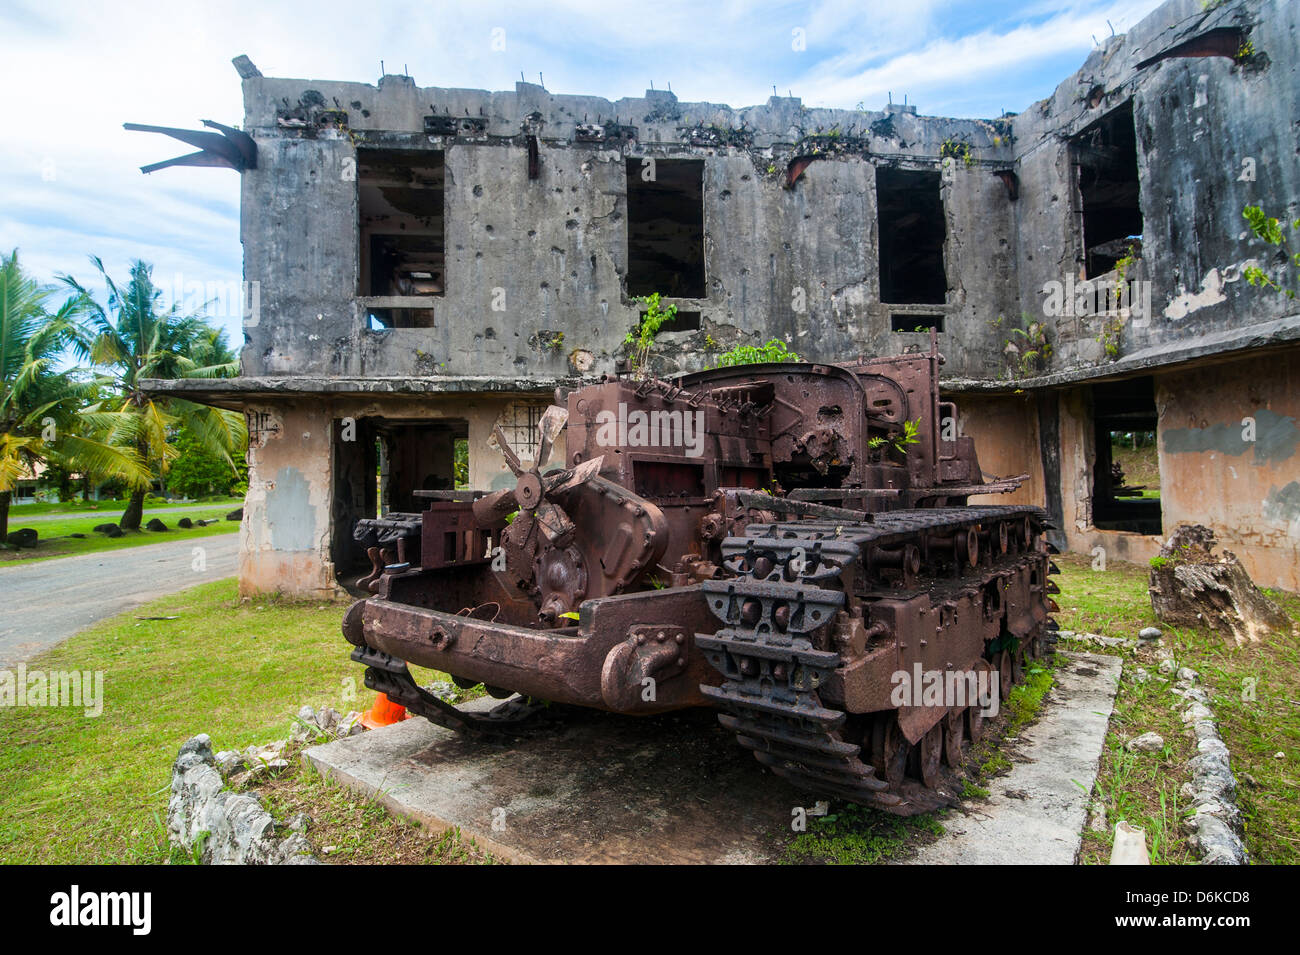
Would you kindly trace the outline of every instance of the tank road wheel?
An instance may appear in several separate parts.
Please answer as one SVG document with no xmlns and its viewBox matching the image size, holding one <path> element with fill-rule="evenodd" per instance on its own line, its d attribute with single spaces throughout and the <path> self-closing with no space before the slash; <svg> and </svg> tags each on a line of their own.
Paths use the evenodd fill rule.
<svg viewBox="0 0 1300 955">
<path fill-rule="evenodd" d="M 946 714 L 941 722 L 944 730 L 944 760 L 949 767 L 956 768 L 960 766 L 963 759 L 967 716 L 965 709 L 952 709 Z"/>
<path fill-rule="evenodd" d="M 942 781 L 940 773 L 945 733 L 944 721 L 940 719 L 921 739 L 918 744 L 918 757 L 919 775 L 927 788 L 936 789 Z"/>
<path fill-rule="evenodd" d="M 1012 677 L 1013 683 L 1017 685 L 1023 682 L 1024 678 L 1026 653 L 1025 645 L 1025 641 L 1018 641 L 1017 647 L 1011 652 L 1012 668 Z"/>
<path fill-rule="evenodd" d="M 910 747 L 899 726 L 894 712 L 888 712 L 878 716 L 872 727 L 872 762 L 878 776 L 886 781 L 892 789 L 897 789 L 902 783 L 906 770 Z"/>
<path fill-rule="evenodd" d="M 1012 654 L 1004 649 L 995 654 L 993 665 L 998 672 L 1000 700 L 1005 701 L 1009 698 L 1013 683 L 1013 673 Z"/>
<path fill-rule="evenodd" d="M 985 718 L 982 703 L 978 699 L 970 704 L 965 711 L 967 733 L 972 745 L 977 744 L 983 735 Z M 977 680 L 982 679 L 987 683 L 991 676 L 993 669 L 987 660 L 977 660 L 973 668 L 977 674 Z"/>
</svg>

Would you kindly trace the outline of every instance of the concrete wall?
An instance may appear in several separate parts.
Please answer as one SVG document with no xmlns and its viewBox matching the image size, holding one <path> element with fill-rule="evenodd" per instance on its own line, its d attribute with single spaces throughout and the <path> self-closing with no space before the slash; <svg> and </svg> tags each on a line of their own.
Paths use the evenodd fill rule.
<svg viewBox="0 0 1300 955">
<path fill-rule="evenodd" d="M 1068 550 L 1108 560 L 1144 563 L 1157 554 L 1163 541 L 1162 536 L 1101 529 L 1092 525 L 1093 470 L 1096 458 L 1094 425 L 1089 388 L 1081 387 L 1063 390 L 1058 396 L 1059 418 L 1059 448 L 1062 527 Z M 1162 471 L 1162 495 L 1164 491 L 1165 476 Z M 1172 530 L 1166 517 L 1165 527 Z M 1105 553 L 1095 553 L 1099 546 Z"/>
<path fill-rule="evenodd" d="M 259 168 L 244 173 L 243 204 L 246 279 L 261 282 L 261 316 L 246 332 L 244 375 L 406 375 L 461 374 L 552 377 L 577 373 L 569 358 L 576 348 L 593 353 L 589 374 L 612 372 L 641 308 L 626 295 L 628 241 L 626 158 L 692 158 L 704 161 L 703 215 L 707 286 L 705 298 L 671 300 L 684 309 L 703 313 L 699 332 L 664 335 L 661 371 L 698 369 L 732 345 L 782 337 L 806 357 L 824 360 L 893 353 L 918 342 L 890 332 L 889 310 L 879 300 L 875 167 L 881 162 L 943 172 L 948 304 L 918 310 L 947 313 L 944 342 L 957 372 L 975 374 L 998 354 L 989 319 L 1018 311 L 1011 201 L 993 171 L 1012 162 L 1009 123 L 920 117 L 908 113 L 805 109 L 797 99 L 774 98 L 765 106 L 738 110 L 706 103 L 680 103 L 667 92 L 616 101 L 557 95 L 521 82 L 513 93 L 417 88 L 405 77 L 387 77 L 375 85 L 258 78 L 245 80 L 246 128 L 259 144 Z M 445 157 L 446 291 L 434 300 L 435 328 L 369 331 L 357 298 L 358 258 L 357 154 L 365 147 L 442 149 Z M 283 127 L 284 106 L 318 98 L 345 109 L 349 126 Z M 574 140 L 582 118 L 615 118 L 636 128 L 634 138 L 598 145 Z M 443 114 L 484 118 L 483 133 L 424 136 L 424 116 Z M 795 155 L 820 155 L 791 189 L 783 187 L 787 162 Z M 528 179 L 525 129 L 539 134 L 540 176 Z M 971 162 L 941 159 L 944 142 L 970 145 Z M 721 135 L 740 144 L 704 144 Z M 563 347 L 549 346 L 563 332 Z"/>
<path fill-rule="evenodd" d="M 253 406 L 245 413 L 249 424 L 249 485 L 240 532 L 240 591 L 242 595 L 279 591 L 303 597 L 335 596 L 338 590 L 329 556 L 333 494 L 332 483 L 330 417 L 318 402 L 283 402 L 270 406 Z"/>
<path fill-rule="evenodd" d="M 1162 375 L 1157 378 L 1157 406 L 1160 413 L 1159 458 L 1166 532 L 1182 522 L 1206 524 L 1215 532 L 1222 546 L 1236 553 L 1258 584 L 1300 592 L 1300 352 L 1290 351 Z"/>
<path fill-rule="evenodd" d="M 611 371 L 640 309 L 627 296 L 627 158 L 698 158 L 705 163 L 704 217 L 707 295 L 677 304 L 704 313 L 700 332 L 666 337 L 662 370 L 696 369 L 734 343 L 779 336 L 819 361 L 897 352 L 916 342 L 889 329 L 890 308 L 879 300 L 875 170 L 881 163 L 942 171 L 948 290 L 943 341 L 947 377 L 999 378 L 1010 326 L 1047 318 L 1056 350 L 1051 369 L 1107 364 L 1101 317 L 1045 315 L 1045 283 L 1078 279 L 1082 254 L 1079 203 L 1068 138 L 1131 99 L 1138 146 L 1145 248 L 1126 277 L 1152 283 L 1152 313 L 1126 316 L 1120 355 L 1295 315 L 1293 304 L 1261 297 L 1240 278 L 1245 264 L 1277 267 L 1265 246 L 1247 232 L 1240 211 L 1251 202 L 1288 219 L 1300 214 L 1300 165 L 1277 132 L 1291 127 L 1297 108 L 1300 6 L 1281 0 L 1234 0 L 1207 12 L 1197 0 L 1170 0 L 1122 36 L 1110 37 L 1053 95 L 1011 119 L 984 121 L 922 117 L 903 112 L 806 109 L 796 97 L 742 109 L 707 103 L 684 103 L 662 91 L 616 101 L 558 94 L 521 82 L 512 93 L 416 87 L 408 77 L 387 76 L 377 85 L 254 77 L 244 81 L 246 127 L 259 144 L 259 166 L 242 177 L 247 279 L 261 282 L 261 319 L 247 331 L 244 374 L 419 375 L 438 374 L 567 375 L 574 348 L 593 352 L 592 374 Z M 368 332 L 357 296 L 357 149 L 368 146 L 445 150 L 447 289 L 434 303 L 437 327 Z M 1241 29 L 1256 51 L 1239 63 L 1221 56 L 1150 60 L 1180 43 L 1223 27 Z M 316 100 L 345 112 L 347 127 L 325 123 L 285 128 L 286 102 L 310 118 Z M 578 142 L 578 127 L 599 120 L 623 123 L 629 134 L 601 143 Z M 448 135 L 425 135 L 425 116 L 480 120 L 483 127 Z M 796 155 L 818 156 L 792 189 L 784 188 L 785 164 Z M 540 176 L 528 179 L 525 138 L 539 137 Z M 1016 202 L 994 173 L 1006 169 L 1020 177 Z M 969 146 L 969 159 L 940 156 Z"/>
<path fill-rule="evenodd" d="M 1164 538 L 1182 523 L 1200 523 L 1213 529 L 1224 547 L 1237 554 L 1258 585 L 1300 591 L 1300 351 L 1291 349 L 1155 375 L 1163 536 L 1096 529 L 1092 522 L 1093 467 L 1095 459 L 1093 415 L 1087 386 L 1059 392 L 1061 485 L 1065 536 L 1071 551 L 1087 554 L 1101 546 L 1107 559 L 1144 563 L 1157 554 Z M 987 469 L 981 444 L 981 464 Z"/>
<path fill-rule="evenodd" d="M 1300 109 L 1300 5 L 1288 0 L 1234 0 L 1207 12 L 1200 0 L 1170 0 L 1123 35 L 1110 37 L 1048 98 L 1028 108 L 1013 120 L 1022 197 L 1016 205 L 1020 296 L 1026 311 L 1055 325 L 1053 369 L 1106 364 L 1111 358 L 1192 341 L 1212 332 L 1248 328 L 1298 314 L 1293 300 L 1261 294 L 1241 279 L 1244 266 L 1256 263 L 1278 276 L 1281 263 L 1271 248 L 1250 233 L 1241 211 L 1248 204 L 1261 205 L 1269 215 L 1291 220 L 1300 215 L 1300 163 L 1295 162 L 1294 123 Z M 1045 314 L 1045 284 L 1082 277 L 1081 220 L 1068 139 L 1130 99 L 1133 103 L 1144 229 L 1141 258 L 1124 277 L 1151 283 L 1152 312 L 1125 316 L 1118 355 L 1107 356 L 1098 340 L 1105 318 L 1075 315 L 1053 319 Z M 1140 64 L 1192 38 L 1223 28 L 1239 28 L 1256 52 L 1239 63 L 1221 56 L 1168 58 L 1140 68 Z M 1114 273 L 1097 281 L 1113 286 Z"/>
<path fill-rule="evenodd" d="M 1046 492 L 1040 446 L 1041 439 L 1036 401 L 1032 396 L 963 396 L 958 399 L 958 433 L 974 438 L 981 470 L 987 478 L 1012 476 L 1027 473 L 1029 477 L 1018 490 L 1010 494 L 972 496 L 969 503 L 984 505 L 1017 504 L 1042 505 Z"/>
</svg>

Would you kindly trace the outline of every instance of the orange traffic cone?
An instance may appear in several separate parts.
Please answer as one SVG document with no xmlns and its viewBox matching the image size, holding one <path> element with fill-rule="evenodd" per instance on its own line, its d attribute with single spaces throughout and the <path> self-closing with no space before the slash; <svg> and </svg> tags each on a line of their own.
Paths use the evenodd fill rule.
<svg viewBox="0 0 1300 955">
<path fill-rule="evenodd" d="M 361 717 L 361 723 L 368 729 L 375 729 L 397 723 L 406 720 L 410 716 L 402 705 L 395 703 L 382 692 L 377 694 L 374 704 L 371 709 L 363 713 Z"/>
</svg>

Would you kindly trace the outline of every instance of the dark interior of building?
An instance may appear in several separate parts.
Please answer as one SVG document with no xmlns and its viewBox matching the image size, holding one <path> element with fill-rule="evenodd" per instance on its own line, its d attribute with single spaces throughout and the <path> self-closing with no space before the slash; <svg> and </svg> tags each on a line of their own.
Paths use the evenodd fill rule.
<svg viewBox="0 0 1300 955">
<path fill-rule="evenodd" d="M 1072 138 L 1072 156 L 1078 176 L 1086 275 L 1090 279 L 1113 270 L 1117 262 L 1133 251 L 1140 253 L 1143 223 L 1139 199 L 1139 184 L 1133 108 L 1130 100 Z"/>
<path fill-rule="evenodd" d="M 628 237 L 628 263 L 627 286 L 629 296 L 643 296 L 658 292 L 668 297 L 685 298 L 704 298 L 706 294 L 703 233 L 703 161 L 656 159 L 650 167 L 639 158 L 627 159 Z"/>
<path fill-rule="evenodd" d="M 352 528 L 359 519 L 386 516 L 394 512 L 414 513 L 424 510 L 426 504 L 413 493 L 418 490 L 454 490 L 456 483 L 456 442 L 468 437 L 468 423 L 462 419 L 406 420 L 362 417 L 353 421 L 336 420 L 334 426 L 333 459 L 334 484 L 331 553 L 340 581 L 358 576 L 370 566 L 363 549 L 352 540 Z"/>
<path fill-rule="evenodd" d="M 360 292 L 367 296 L 442 296 L 445 286 L 444 192 L 445 174 L 442 150 L 370 149 L 358 149 L 357 183 L 360 238 Z M 370 309 L 371 328 L 432 327 L 434 308 L 379 308 Z"/>
<path fill-rule="evenodd" d="M 876 171 L 878 215 L 880 242 L 880 273 L 881 301 L 891 304 L 944 304 L 947 288 L 943 255 L 946 227 L 940 190 L 940 173 L 879 166 Z"/>
<path fill-rule="evenodd" d="M 1153 535 L 1163 533 L 1158 472 L 1150 483 L 1125 471 L 1116 456 L 1120 449 L 1133 449 L 1128 470 L 1136 470 L 1136 461 L 1152 462 L 1158 460 L 1155 443 L 1158 417 L 1154 397 L 1154 382 L 1150 376 L 1117 382 L 1096 384 L 1092 389 L 1096 455 L 1093 473 L 1093 525 L 1100 529 L 1124 531 Z"/>
</svg>

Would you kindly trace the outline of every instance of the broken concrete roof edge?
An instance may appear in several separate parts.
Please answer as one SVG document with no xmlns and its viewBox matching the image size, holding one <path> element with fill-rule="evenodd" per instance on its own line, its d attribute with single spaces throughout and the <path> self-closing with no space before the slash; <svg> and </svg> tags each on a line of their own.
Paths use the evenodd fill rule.
<svg viewBox="0 0 1300 955">
<path fill-rule="evenodd" d="M 597 378 L 557 377 L 534 379 L 497 376 L 460 377 L 456 376 L 335 378 L 315 376 L 243 376 L 232 378 L 145 379 L 140 382 L 141 390 L 149 394 L 205 400 L 262 395 L 292 395 L 313 396 L 336 395 L 412 395 L 469 392 L 485 392 L 531 394 L 552 391 L 558 386 L 572 387 L 595 382 Z"/>
<path fill-rule="evenodd" d="M 563 93 L 525 82 L 516 82 L 513 90 L 495 90 L 479 87 L 419 86 L 408 76 L 387 74 L 376 83 L 362 81 L 297 77 L 267 77 L 260 74 L 244 78 L 272 90 L 281 86 L 285 92 L 296 96 L 305 87 L 330 87 L 345 96 L 354 91 L 386 92 L 394 80 L 409 81 L 402 85 L 419 99 L 468 97 L 489 102 L 512 96 L 526 101 L 527 105 L 536 106 L 540 96 L 558 105 L 584 106 L 593 118 L 598 114 L 609 120 L 622 119 L 632 121 L 652 103 L 667 104 L 707 116 L 728 112 L 743 121 L 746 115 L 770 112 L 781 114 L 794 110 L 806 117 L 837 115 L 875 121 L 891 116 L 919 122 L 985 124 L 1009 118 L 1013 113 L 998 117 L 953 117 L 920 113 L 913 109 L 904 113 L 902 104 L 891 104 L 894 108 L 875 109 L 829 106 L 805 106 L 799 96 L 771 96 L 764 102 L 738 106 L 706 100 L 682 100 L 670 91 L 648 90 L 641 96 L 631 95 L 613 99 L 586 93 Z M 666 122 L 674 121 L 675 117 L 663 117 Z"/>
<path fill-rule="evenodd" d="M 1115 92 L 1124 88 L 1156 54 L 1177 44 L 1193 33 L 1250 20 L 1237 4 L 1206 6 L 1198 2 L 1190 7 L 1185 0 L 1166 0 L 1126 31 L 1106 37 L 1095 46 L 1074 73 L 1062 80 L 1049 96 L 1000 117 L 957 117 L 921 114 L 892 103 L 880 110 L 804 105 L 801 97 L 772 95 L 764 102 L 741 106 L 710 102 L 680 100 L 672 90 L 646 90 L 643 96 L 625 96 L 615 100 L 583 93 L 559 93 L 525 80 L 515 81 L 513 90 L 489 90 L 484 88 L 421 86 L 407 73 L 385 74 L 376 83 L 291 77 L 265 77 L 245 54 L 231 59 L 244 82 L 269 90 L 281 87 L 293 94 L 304 85 L 326 85 L 345 95 L 347 90 L 383 92 L 389 90 L 426 99 L 444 97 L 460 100 L 467 97 L 490 102 L 511 95 L 536 108 L 544 97 L 553 104 L 609 112 L 609 117 L 632 116 L 636 111 L 670 105 L 714 118 L 727 112 L 745 125 L 747 115 L 796 111 L 807 120 L 843 121 L 856 117 L 871 122 L 894 116 L 943 124 L 970 124 L 975 127 L 1049 108 L 1056 102 L 1068 102 L 1075 97 L 1075 88 L 1083 76 L 1110 74 Z M 1117 71 L 1109 62 L 1118 56 L 1120 64 Z"/>
<path fill-rule="evenodd" d="M 1277 320 L 1243 329 L 1230 329 L 1203 336 L 1191 342 L 1177 342 L 1136 351 L 1112 363 L 1077 367 L 1035 377 L 1019 379 L 983 379 L 961 378 L 941 379 L 940 388 L 946 394 L 971 393 L 1010 393 L 1053 388 L 1146 374 L 1170 365 L 1206 364 L 1236 356 L 1243 352 L 1292 345 L 1300 341 L 1300 312 Z"/>
</svg>

